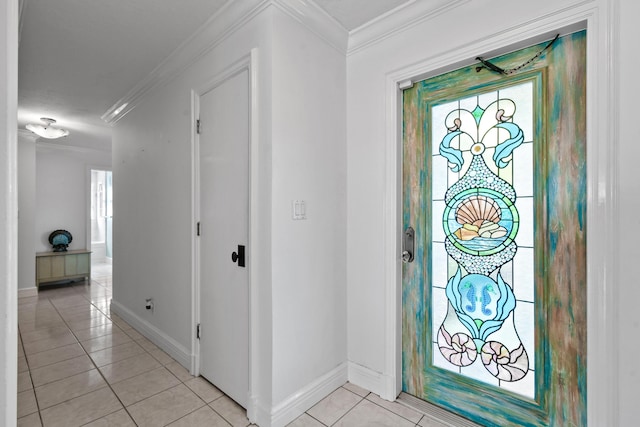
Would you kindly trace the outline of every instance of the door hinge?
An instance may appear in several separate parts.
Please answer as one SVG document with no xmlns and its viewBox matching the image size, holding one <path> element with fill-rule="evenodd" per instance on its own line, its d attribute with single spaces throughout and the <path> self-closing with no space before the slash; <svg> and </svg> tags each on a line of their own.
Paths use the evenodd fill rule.
<svg viewBox="0 0 640 427">
<path fill-rule="evenodd" d="M 196 122 L 196 133 L 199 134 L 200 134 L 201 130 L 201 123 L 200 119 L 197 119 Z"/>
<path fill-rule="evenodd" d="M 199 222 L 197 222 L 197 236 L 200 236 L 201 234 L 201 223 Z"/>
<path fill-rule="evenodd" d="M 197 329 L 196 338 L 199 339 L 200 339 L 201 329 L 201 325 L 199 324 L 197 324 Z"/>
</svg>

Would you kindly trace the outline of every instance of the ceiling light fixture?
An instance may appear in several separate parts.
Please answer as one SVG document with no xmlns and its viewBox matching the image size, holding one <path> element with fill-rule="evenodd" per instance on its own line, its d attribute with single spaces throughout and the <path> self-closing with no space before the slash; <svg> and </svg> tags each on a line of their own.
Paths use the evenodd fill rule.
<svg viewBox="0 0 640 427">
<path fill-rule="evenodd" d="M 56 123 L 56 120 L 51 118 L 44 118 L 44 117 L 40 120 L 45 123 L 45 125 L 35 124 L 27 124 L 25 128 L 41 137 L 49 139 L 54 139 L 62 137 L 69 135 L 69 131 L 65 129 L 51 127 L 52 124 Z"/>
</svg>

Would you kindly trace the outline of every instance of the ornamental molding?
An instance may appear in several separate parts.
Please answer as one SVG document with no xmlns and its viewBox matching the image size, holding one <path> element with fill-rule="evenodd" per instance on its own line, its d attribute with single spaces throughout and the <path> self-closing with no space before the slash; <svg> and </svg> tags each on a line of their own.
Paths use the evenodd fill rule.
<svg viewBox="0 0 640 427">
<path fill-rule="evenodd" d="M 383 41 L 437 16 L 450 11 L 463 5 L 472 0 L 442 0 L 424 1 L 414 0 L 401 5 L 349 32 L 349 45 L 347 51 L 348 56 L 358 52 L 372 45 Z"/>
<path fill-rule="evenodd" d="M 300 0 L 244 0 L 240 1 L 228 2 L 177 48 L 149 74 L 105 112 L 101 117 L 106 123 L 113 125 L 138 105 L 150 91 L 176 77 L 237 31 L 254 18 L 272 6 L 281 11 L 300 23 L 330 46 L 342 54 L 346 54 L 348 33 L 340 24 L 312 1 Z"/>
</svg>

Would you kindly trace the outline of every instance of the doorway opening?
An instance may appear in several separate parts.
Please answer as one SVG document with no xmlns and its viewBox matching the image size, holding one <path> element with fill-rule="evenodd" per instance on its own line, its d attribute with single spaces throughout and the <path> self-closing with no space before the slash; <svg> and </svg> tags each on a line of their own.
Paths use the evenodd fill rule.
<svg viewBox="0 0 640 427">
<path fill-rule="evenodd" d="M 90 208 L 90 223 L 91 265 L 92 276 L 111 276 L 112 270 L 113 247 L 112 236 L 113 212 L 113 198 L 112 171 L 108 170 L 91 169 Z"/>
</svg>

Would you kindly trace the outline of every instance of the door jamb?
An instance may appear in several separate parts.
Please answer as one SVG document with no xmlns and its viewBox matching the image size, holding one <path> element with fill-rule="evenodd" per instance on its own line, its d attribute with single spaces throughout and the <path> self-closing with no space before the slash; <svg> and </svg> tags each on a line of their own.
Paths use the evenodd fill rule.
<svg viewBox="0 0 640 427">
<path fill-rule="evenodd" d="M 257 356 L 258 332 L 257 317 L 259 301 L 257 297 L 258 283 L 258 260 L 257 243 L 259 218 L 258 200 L 258 173 L 259 169 L 258 144 L 258 71 L 257 62 L 258 49 L 254 48 L 250 52 L 228 66 L 199 88 L 191 90 L 191 106 L 192 194 L 192 286 L 191 368 L 190 373 L 196 376 L 200 375 L 200 344 L 197 338 L 197 326 L 200 322 L 200 244 L 196 233 L 197 225 L 200 220 L 199 141 L 196 124 L 200 110 L 200 97 L 242 71 L 248 71 L 249 97 L 249 180 L 249 211 L 247 259 L 250 267 L 248 272 L 249 288 L 249 334 L 248 353 L 249 359 L 248 370 L 249 386 L 246 412 L 250 420 L 255 419 L 257 404 L 254 396 L 257 389 Z"/>
<path fill-rule="evenodd" d="M 85 247 L 90 250 L 92 237 L 91 234 L 91 175 L 92 170 L 97 170 L 113 172 L 112 166 L 108 166 L 92 164 L 87 164 L 85 171 L 85 212 L 86 224 Z"/>
<path fill-rule="evenodd" d="M 386 76 L 386 106 L 384 224 L 385 329 L 384 334 L 385 363 L 380 386 L 382 399 L 394 401 L 402 389 L 402 269 L 401 264 L 402 208 L 402 91 L 414 82 L 473 63 L 478 54 L 489 52 L 491 57 L 505 47 L 514 48 L 520 43 L 524 46 L 547 39 L 560 29 L 563 34 L 587 28 L 587 169 L 587 239 L 589 243 L 587 249 L 587 327 L 588 331 L 587 354 L 589 365 L 598 369 L 587 369 L 587 409 L 589 425 L 617 425 L 617 373 L 606 350 L 617 347 L 617 303 L 615 288 L 618 278 L 614 236 L 618 235 L 614 219 L 618 203 L 615 149 L 619 143 L 615 129 L 618 119 L 613 65 L 616 53 L 613 41 L 612 6 L 608 8 L 589 5 L 546 16 L 530 23 L 424 60 L 418 63 L 389 72 Z M 608 144 L 597 144 L 605 140 Z"/>
</svg>

